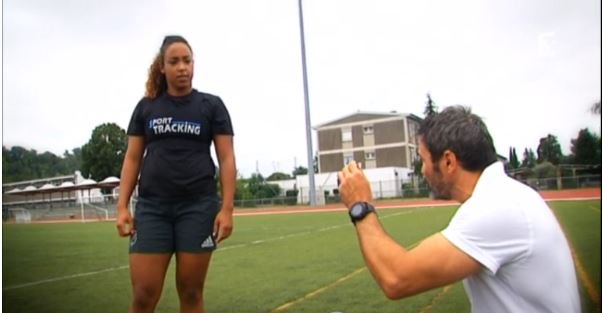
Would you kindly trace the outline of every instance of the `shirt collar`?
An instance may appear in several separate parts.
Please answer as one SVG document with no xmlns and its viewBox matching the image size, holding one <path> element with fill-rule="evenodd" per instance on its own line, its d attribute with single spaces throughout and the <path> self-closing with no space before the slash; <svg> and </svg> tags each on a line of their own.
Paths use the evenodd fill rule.
<svg viewBox="0 0 603 313">
<path fill-rule="evenodd" d="M 497 180 L 501 175 L 501 174 L 506 176 L 503 163 L 499 161 L 496 161 L 485 168 L 482 172 L 480 176 L 472 193 L 472 195 L 480 193 L 483 189 L 488 188 L 488 185 Z"/>
</svg>

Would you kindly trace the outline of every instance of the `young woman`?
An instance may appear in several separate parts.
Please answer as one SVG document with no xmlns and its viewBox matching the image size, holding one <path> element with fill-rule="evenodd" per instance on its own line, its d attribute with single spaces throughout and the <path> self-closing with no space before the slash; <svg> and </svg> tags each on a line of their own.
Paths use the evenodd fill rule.
<svg viewBox="0 0 603 313">
<path fill-rule="evenodd" d="M 182 312 L 203 312 L 203 288 L 212 252 L 218 243 L 230 236 L 233 226 L 233 202 L 235 187 L 235 159 L 233 149 L 233 131 L 228 111 L 219 97 L 200 92 L 192 88 L 193 68 L 194 63 L 192 49 L 186 40 L 179 36 L 166 36 L 149 71 L 145 96 L 135 108 L 128 129 L 128 146 L 122 169 L 116 226 L 120 236 L 130 236 L 130 251 L 129 264 L 133 293 L 130 313 L 153 312 L 161 294 L 166 272 L 172 255 L 176 254 L 176 283 Z M 218 196 L 215 178 L 215 167 L 209 151 L 213 141 L 218 160 L 221 186 L 221 202 Z M 129 211 L 129 200 L 137 183 L 139 196 L 133 218 Z"/>
</svg>

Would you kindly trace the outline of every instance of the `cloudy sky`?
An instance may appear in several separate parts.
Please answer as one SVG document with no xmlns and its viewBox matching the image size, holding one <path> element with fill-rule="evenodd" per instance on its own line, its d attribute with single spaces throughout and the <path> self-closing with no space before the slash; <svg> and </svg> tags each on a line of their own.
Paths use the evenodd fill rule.
<svg viewBox="0 0 603 313">
<path fill-rule="evenodd" d="M 181 34 L 189 40 L 195 52 L 195 88 L 221 96 L 231 113 L 235 129 L 235 148 L 238 166 L 245 177 L 257 168 L 266 176 L 275 171 L 291 172 L 294 164 L 306 166 L 305 120 L 297 0 L 145 0 L 4 0 L 3 5 L 3 145 L 19 145 L 60 155 L 87 142 L 94 127 L 105 122 L 114 122 L 126 129 L 133 108 L 143 94 L 148 68 L 165 34 Z M 418 1 L 380 0 L 304 0 L 304 11 L 312 125 L 317 125 L 358 111 L 411 113 L 421 115 L 428 91 L 439 107 L 455 104 L 467 105 L 484 118 L 494 138 L 498 152 L 506 157 L 510 145 L 516 147 L 519 155 L 525 148 L 536 149 L 539 139 L 550 133 L 557 136 L 565 154 L 569 154 L 570 142 L 583 127 L 600 133 L 600 118 L 589 113 L 588 108 L 601 97 L 601 2 L 596 0 Z"/>
</svg>

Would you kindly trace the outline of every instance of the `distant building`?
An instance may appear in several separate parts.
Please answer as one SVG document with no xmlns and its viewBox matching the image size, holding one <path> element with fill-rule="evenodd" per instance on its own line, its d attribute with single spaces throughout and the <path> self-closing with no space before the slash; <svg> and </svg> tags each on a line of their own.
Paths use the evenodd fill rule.
<svg viewBox="0 0 603 313">
<path fill-rule="evenodd" d="M 22 181 L 7 183 L 2 183 L 2 193 L 15 189 L 15 188 L 24 189 L 25 187 L 32 186 L 39 188 L 46 184 L 50 184 L 59 185 L 64 182 L 74 182 L 76 178 L 76 173 L 71 175 L 67 175 L 51 177 L 39 179 L 30 180 Z"/>
<path fill-rule="evenodd" d="M 42 201 L 48 196 L 41 193 L 35 195 L 31 194 L 26 195 L 22 194 L 14 194 L 15 191 L 36 190 L 48 185 L 53 185 L 58 186 L 64 183 L 75 183 L 76 175 L 66 175 L 30 180 L 7 183 L 2 184 L 2 205 L 14 203 L 19 204 L 24 201 L 34 202 L 35 201 Z M 66 192 L 59 196 L 70 198 L 75 196 L 75 192 Z"/>
<path fill-rule="evenodd" d="M 393 112 L 389 113 L 376 113 L 360 111 L 314 127 L 317 133 L 318 143 L 318 167 L 319 173 L 336 172 L 352 160 L 362 163 L 363 168 L 368 169 L 390 167 L 404 168 L 412 170 L 414 161 L 417 157 L 418 143 L 416 135 L 419 125 L 422 119 L 416 115 Z"/>
<path fill-rule="evenodd" d="M 113 190 L 113 198 L 117 198 L 116 186 L 119 184 L 119 179 L 115 177 L 109 177 L 100 182 L 84 178 L 80 171 L 75 171 L 73 175 L 58 176 L 32 180 L 7 183 L 2 185 L 2 204 L 3 208 L 19 206 L 34 206 L 38 204 L 59 203 L 72 201 L 75 203 L 97 203 L 105 200 L 100 188 L 105 188 Z"/>
</svg>

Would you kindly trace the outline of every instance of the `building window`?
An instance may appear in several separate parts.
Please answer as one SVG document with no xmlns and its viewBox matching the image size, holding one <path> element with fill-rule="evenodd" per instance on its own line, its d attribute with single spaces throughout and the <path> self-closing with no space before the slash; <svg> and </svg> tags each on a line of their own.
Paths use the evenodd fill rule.
<svg viewBox="0 0 603 313">
<path fill-rule="evenodd" d="M 342 128 L 342 142 L 351 142 L 352 140 L 352 129 L 349 127 L 345 127 L 347 128 Z"/>
<path fill-rule="evenodd" d="M 374 130 L 372 125 L 368 125 L 363 127 L 363 133 L 366 134 L 373 134 Z"/>
<path fill-rule="evenodd" d="M 343 157 L 344 161 L 344 166 L 348 164 L 352 161 L 353 161 L 353 153 L 344 153 Z"/>
<path fill-rule="evenodd" d="M 373 160 L 377 157 L 376 156 L 375 152 L 366 152 L 365 155 L 365 159 L 368 160 Z"/>
<path fill-rule="evenodd" d="M 409 131 L 409 137 L 408 142 L 412 143 L 417 144 L 417 140 L 416 136 L 417 130 L 418 125 L 413 121 L 407 120 L 408 121 Z"/>
</svg>

